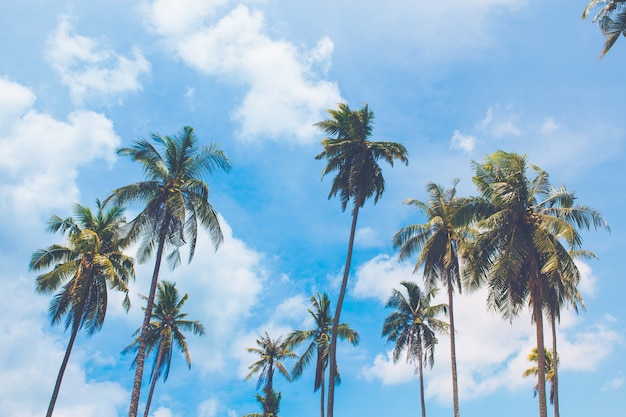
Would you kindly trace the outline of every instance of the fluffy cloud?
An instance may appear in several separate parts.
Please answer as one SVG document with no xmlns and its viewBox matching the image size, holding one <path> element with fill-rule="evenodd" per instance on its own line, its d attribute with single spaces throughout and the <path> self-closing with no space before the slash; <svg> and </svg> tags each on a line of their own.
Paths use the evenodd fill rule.
<svg viewBox="0 0 626 417">
<path fill-rule="evenodd" d="M 458 149 L 463 151 L 469 153 L 473 151 L 475 147 L 477 138 L 475 136 L 462 134 L 459 130 L 455 130 L 452 137 L 450 141 L 450 149 Z"/>
<path fill-rule="evenodd" d="M 382 254 L 366 262 L 358 267 L 355 276 L 355 281 L 354 290 L 351 292 L 354 297 L 361 298 L 375 298 L 382 302 L 386 302 L 391 294 L 393 288 L 398 288 L 401 281 L 411 281 L 416 279 L 412 275 L 414 266 L 408 263 L 400 263 L 395 259 L 386 254 Z"/>
<path fill-rule="evenodd" d="M 103 115 L 89 111 L 78 110 L 69 114 L 66 121 L 60 121 L 47 114 L 37 112 L 33 107 L 35 96 L 29 88 L 0 77 L 0 118 L 3 122 L 0 128 L 0 145 L 3 150 L 0 156 L 0 208 L 3 212 L 12 214 L 14 219 L 24 219 L 55 208 L 68 207 L 78 200 L 79 192 L 76 183 L 79 168 L 98 159 L 103 159 L 112 164 L 115 159 L 114 149 L 121 143 L 119 137 L 115 134 L 112 122 Z"/>
<path fill-rule="evenodd" d="M 130 58 L 122 56 L 100 45 L 98 41 L 87 37 L 75 34 L 68 17 L 62 16 L 54 33 L 49 37 L 46 54 L 46 58 L 53 68 L 61 78 L 61 82 L 69 88 L 71 96 L 73 102 L 79 104 L 92 99 L 105 100 L 117 97 L 124 92 L 141 90 L 141 85 L 138 80 L 141 75 L 150 72 L 150 65 L 138 49 L 132 49 Z"/>
<path fill-rule="evenodd" d="M 166 1 L 157 1 L 145 9 L 145 13 L 156 31 L 165 37 L 167 42 L 173 46 L 177 55 L 188 65 L 208 75 L 222 78 L 232 83 L 246 87 L 247 91 L 239 107 L 232 112 L 232 117 L 240 124 L 239 137 L 243 140 L 251 141 L 263 136 L 275 139 L 283 138 L 293 142 L 310 142 L 316 132 L 312 124 L 324 117 L 324 110 L 335 106 L 341 99 L 337 85 L 322 78 L 329 66 L 333 45 L 329 38 L 322 38 L 316 47 L 307 52 L 301 52 L 295 45 L 283 40 L 275 40 L 266 34 L 264 17 L 261 12 L 251 10 L 242 5 L 231 11 L 212 26 L 204 23 L 204 17 L 209 17 L 215 8 L 201 5 L 197 2 L 189 1 L 193 10 L 199 9 L 200 15 L 184 12 L 174 12 L 175 19 L 172 24 L 161 18 L 168 11 L 178 10 L 179 5 Z"/>
</svg>

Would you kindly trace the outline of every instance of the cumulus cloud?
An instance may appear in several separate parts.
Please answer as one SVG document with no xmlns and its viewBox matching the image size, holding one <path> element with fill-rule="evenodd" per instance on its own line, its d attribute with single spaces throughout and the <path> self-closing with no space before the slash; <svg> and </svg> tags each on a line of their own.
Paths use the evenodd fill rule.
<svg viewBox="0 0 626 417">
<path fill-rule="evenodd" d="M 475 136 L 462 134 L 459 130 L 455 130 L 451 139 L 450 144 L 450 149 L 458 149 L 463 151 L 469 153 L 473 151 L 475 147 L 477 138 Z"/>
<path fill-rule="evenodd" d="M 0 77 L 0 120 L 4 121 L 0 128 L 0 145 L 3 150 L 0 156 L 0 207 L 4 213 L 10 213 L 20 219 L 25 218 L 60 207 L 66 208 L 78 200 L 79 192 L 76 183 L 79 168 L 98 159 L 103 159 L 112 164 L 115 159 L 114 149 L 121 143 L 119 137 L 115 134 L 112 122 L 103 115 L 89 111 L 78 110 L 69 114 L 66 121 L 58 120 L 47 114 L 37 112 L 33 107 L 35 96 L 29 88 Z"/>
<path fill-rule="evenodd" d="M 183 62 L 205 74 L 222 78 L 235 85 L 244 86 L 247 90 L 238 108 L 232 112 L 232 116 L 239 124 L 239 138 L 247 142 L 266 137 L 300 143 L 310 142 L 317 130 L 311 125 L 324 117 L 324 111 L 335 106 L 341 99 L 337 84 L 323 79 L 325 71 L 329 68 L 333 45 L 329 38 L 322 38 L 312 50 L 304 52 L 288 41 L 272 39 L 266 32 L 265 19 L 262 13 L 240 5 L 221 18 L 213 26 L 203 21 L 216 8 L 200 6 L 197 2 L 188 2 L 195 5 L 193 9 L 202 8 L 200 16 L 194 16 L 190 13 L 173 13 L 176 18 L 173 24 L 166 23 L 160 17 L 164 12 L 160 9 L 173 11 L 176 7 L 171 2 L 157 1 L 146 9 L 146 15 L 157 32 L 164 36 Z"/>
<path fill-rule="evenodd" d="M 354 297 L 361 298 L 373 298 L 377 299 L 384 304 L 391 294 L 393 288 L 398 288 L 401 281 L 413 281 L 418 279 L 412 275 L 414 266 L 409 263 L 399 263 L 396 259 L 385 254 L 381 254 L 366 262 L 359 266 L 355 274 L 355 282 L 353 291 L 351 293 Z"/>
<path fill-rule="evenodd" d="M 497 139 L 508 138 L 519 136 L 523 133 L 519 126 L 519 116 L 512 112 L 511 106 L 503 108 L 499 105 L 496 105 L 488 108 L 485 118 L 478 123 L 478 129 L 488 135 Z"/>
<path fill-rule="evenodd" d="M 45 54 L 47 60 L 60 77 L 62 83 L 70 89 L 70 93 L 73 103 L 80 104 L 89 100 L 107 100 L 118 97 L 122 93 L 129 91 L 136 91 L 141 89 L 140 76 L 150 72 L 150 65 L 141 52 L 136 48 L 131 51 L 131 57 L 125 57 L 114 52 L 101 45 L 98 41 L 75 33 L 68 16 L 62 16 L 54 33 L 49 37 Z"/>
</svg>

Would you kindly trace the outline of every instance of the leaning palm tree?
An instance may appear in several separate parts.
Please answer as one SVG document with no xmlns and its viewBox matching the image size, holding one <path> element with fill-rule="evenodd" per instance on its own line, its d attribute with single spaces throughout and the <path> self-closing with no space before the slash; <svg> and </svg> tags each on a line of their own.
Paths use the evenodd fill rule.
<svg viewBox="0 0 626 417">
<path fill-rule="evenodd" d="M 143 417 L 148 417 L 150 407 L 157 380 L 162 376 L 164 383 L 168 378 L 175 344 L 184 356 L 189 368 L 191 367 L 191 361 L 186 339 L 182 331 L 189 331 L 201 336 L 205 334 L 204 326 L 198 321 L 191 321 L 184 318 L 188 315 L 180 311 L 188 298 L 188 293 L 181 297 L 173 282 L 163 281 L 158 284 L 156 298 L 152 314 L 152 320 L 149 325 L 147 336 L 146 357 L 156 350 L 154 362 L 151 373 L 151 384 Z M 137 352 L 140 342 L 138 337 L 131 345 L 124 349 L 123 353 Z M 140 334 L 141 327 L 134 332 L 134 336 Z M 135 359 L 133 365 L 137 364 Z M 148 299 L 145 296 L 141 298 Z"/>
<path fill-rule="evenodd" d="M 263 390 L 265 394 L 265 399 L 270 398 L 274 395 L 273 384 L 274 371 L 278 370 L 288 381 L 292 381 L 290 375 L 282 362 L 283 359 L 295 358 L 297 355 L 289 349 L 280 337 L 272 340 L 266 332 L 261 338 L 256 340 L 258 348 L 247 348 L 247 351 L 259 355 L 259 360 L 249 366 L 250 371 L 245 380 L 250 379 L 254 374 L 259 373 L 257 388 L 264 384 Z M 266 406 L 264 412 L 264 416 L 267 417 L 270 411 Z"/>
<path fill-rule="evenodd" d="M 620 35 L 626 35 L 626 0 L 590 0 L 582 15 L 583 20 L 593 9 L 601 7 L 600 11 L 593 17 L 593 23 L 597 22 L 601 31 L 605 37 L 605 44 L 600 56 L 600 59 L 609 51 L 618 39 Z"/>
<path fill-rule="evenodd" d="M 387 336 L 387 341 L 395 342 L 393 353 L 394 363 L 399 360 L 403 351 L 406 351 L 406 361 L 417 361 L 416 372 L 419 376 L 421 408 L 422 417 L 426 417 L 423 376 L 424 360 L 431 368 L 434 364 L 434 351 L 437 340 L 435 332 L 448 333 L 449 325 L 435 316 L 447 313 L 447 305 L 443 304 L 431 305 L 432 299 L 437 292 L 433 286 L 428 293 L 424 293 L 416 283 L 406 281 L 401 283 L 407 292 L 407 296 L 395 288 L 385 307 L 396 309 L 385 320 L 381 336 Z"/>
<path fill-rule="evenodd" d="M 223 239 L 217 213 L 209 201 L 209 188 L 204 179 L 217 170 L 229 171 L 231 163 L 217 145 L 200 146 L 193 129 L 185 126 L 180 133 L 174 136 L 166 136 L 152 135 L 152 141 L 140 139 L 131 148 L 122 148 L 117 151 L 118 155 L 129 157 L 132 161 L 139 162 L 142 166 L 146 180 L 114 190 L 108 200 L 118 204 L 137 203 L 143 208 L 130 224 L 129 238 L 133 240 L 142 239 L 137 255 L 140 262 L 146 262 L 156 249 L 155 263 L 137 350 L 136 368 L 129 410 L 129 417 L 136 417 L 137 413 L 144 368 L 146 342 L 163 253 L 169 251 L 167 259 L 172 270 L 180 263 L 179 248 L 189 242 L 189 262 L 194 257 L 199 223 L 208 230 L 216 250 Z"/>
<path fill-rule="evenodd" d="M 402 261 L 418 253 L 414 273 L 423 265 L 424 271 L 424 277 L 427 289 L 435 287 L 439 282 L 447 289 L 450 332 L 450 354 L 451 360 L 454 416 L 459 417 L 459 410 L 454 316 L 453 299 L 454 292 L 462 290 L 459 262 L 459 249 L 463 246 L 468 230 L 460 215 L 467 201 L 456 196 L 456 186 L 459 180 L 455 179 L 451 188 L 446 190 L 441 186 L 434 183 L 428 183 L 426 189 L 429 197 L 427 202 L 414 199 L 406 199 L 404 203 L 413 206 L 419 211 L 426 216 L 426 223 L 420 224 L 414 224 L 404 227 L 394 234 L 393 239 L 394 247 L 399 248 L 399 256 Z"/>
<path fill-rule="evenodd" d="M 546 349 L 544 350 L 545 364 L 545 370 L 546 380 L 551 383 L 550 397 L 550 402 L 554 404 L 555 394 L 555 390 L 554 379 L 556 366 L 552 356 L 551 352 Z M 537 376 L 539 371 L 537 365 L 535 365 L 527 369 L 526 369 L 522 375 L 524 377 Z M 537 348 L 533 348 L 528 356 L 528 360 L 536 364 L 538 360 Z M 537 395 L 538 389 L 538 384 L 533 389 L 535 397 Z"/>
<path fill-rule="evenodd" d="M 556 275 L 570 274 L 577 269 L 564 246 L 577 251 L 583 241 L 578 230 L 582 228 L 608 228 L 608 224 L 599 212 L 588 207 L 575 205 L 575 195 L 562 187 L 551 186 L 546 172 L 535 166 L 530 166 L 536 174 L 532 178 L 528 176 L 528 165 L 525 156 L 498 151 L 486 157 L 482 164 L 474 162 L 475 174 L 473 179 L 481 195 L 483 206 L 483 219 L 477 222 L 476 226 L 480 233 L 466 252 L 466 286 L 473 288 L 486 284 L 488 288 L 488 305 L 510 320 L 528 304 L 531 310 L 531 317 L 536 327 L 538 359 L 538 394 L 540 417 L 547 417 L 545 385 L 545 364 L 543 322 L 543 312 L 551 283 Z"/>
<path fill-rule="evenodd" d="M 40 270 L 52 267 L 50 271 L 38 276 L 36 280 L 36 290 L 41 293 L 50 293 L 62 287 L 54 296 L 49 306 L 49 316 L 53 325 L 59 323 L 65 316 L 65 330 L 71 328 L 71 334 L 56 381 L 46 416 L 52 415 L 64 374 L 77 334 L 83 327 L 89 337 L 100 330 L 104 322 L 107 306 L 107 287 L 124 292 L 123 306 L 127 311 L 130 306 L 127 283 L 134 275 L 134 260 L 123 253 L 129 242 L 122 237 L 122 231 L 125 221 L 123 216 L 124 210 L 118 206 L 113 206 L 105 210 L 100 201 L 96 200 L 97 211 L 95 216 L 88 207 L 78 204 L 74 206 L 74 217 L 62 218 L 53 215 L 48 223 L 48 232 L 68 233 L 67 245 L 55 244 L 47 248 L 38 250 L 32 255 L 29 265 L 30 270 Z"/>
<path fill-rule="evenodd" d="M 311 296 L 311 302 L 314 309 L 307 309 L 314 321 L 315 325 L 313 329 L 307 330 L 295 330 L 286 338 L 285 343 L 289 348 L 294 348 L 309 340 L 310 342 L 304 353 L 299 357 L 294 366 L 291 373 L 294 380 L 300 377 L 306 367 L 314 356 L 316 357 L 316 364 L 314 386 L 314 392 L 320 390 L 320 416 L 324 417 L 325 387 L 325 372 L 328 365 L 328 354 L 333 320 L 330 309 L 330 299 L 326 293 L 322 294 L 317 293 L 317 296 Z M 338 337 L 343 340 L 347 340 L 354 345 L 359 344 L 359 336 L 357 332 L 350 328 L 348 324 L 343 323 L 338 326 Z M 337 370 L 336 375 L 335 384 L 340 383 L 339 373 Z"/>
<path fill-rule="evenodd" d="M 335 380 L 337 367 L 336 352 L 339 320 L 346 292 L 351 263 L 355 233 L 359 211 L 369 197 L 373 197 L 375 204 L 383 194 L 385 184 L 381 168 L 378 164 L 378 160 L 383 159 L 392 166 L 395 158 L 408 165 L 407 150 L 403 145 L 392 142 L 369 141 L 372 132 L 374 115 L 366 105 L 359 110 L 351 110 L 347 104 L 340 103 L 337 110 L 328 110 L 331 119 L 318 122 L 314 125 L 330 136 L 322 141 L 324 149 L 315 159 L 327 159 L 327 164 L 322 171 L 322 178 L 333 171 L 337 171 L 330 190 L 329 199 L 339 194 L 341 200 L 342 210 L 346 209 L 349 202 L 352 202 L 352 222 L 342 282 L 335 312 L 329 351 L 329 362 L 328 417 L 333 417 Z"/>
</svg>

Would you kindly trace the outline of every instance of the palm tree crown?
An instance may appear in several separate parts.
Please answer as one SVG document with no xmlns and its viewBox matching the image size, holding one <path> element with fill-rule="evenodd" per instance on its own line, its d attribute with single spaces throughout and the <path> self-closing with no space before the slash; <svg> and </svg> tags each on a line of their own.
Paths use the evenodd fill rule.
<svg viewBox="0 0 626 417">
<path fill-rule="evenodd" d="M 119 149 L 117 154 L 129 157 L 133 161 L 141 163 L 146 180 L 114 190 L 108 200 L 120 204 L 141 204 L 143 208 L 131 223 L 129 239 L 141 239 L 137 257 L 141 263 L 146 261 L 156 248 L 156 258 L 142 328 L 138 350 L 137 363 L 128 417 L 136 417 L 143 373 L 146 342 L 145 338 L 151 316 L 162 257 L 166 249 L 171 250 L 167 257 L 171 269 L 180 263 L 179 248 L 189 242 L 189 262 L 193 258 L 197 240 L 198 222 L 208 230 L 216 250 L 223 239 L 217 213 L 209 201 L 209 186 L 204 182 L 205 177 L 219 169 L 228 171 L 231 163 L 217 145 L 199 146 L 193 127 L 185 127 L 177 136 L 166 136 L 152 135 L 152 142 L 141 138 L 132 147 Z"/>
<path fill-rule="evenodd" d="M 432 299 L 436 293 L 435 288 L 431 288 L 429 292 L 425 294 L 416 283 L 406 281 L 401 283 L 407 293 L 407 297 L 395 288 L 385 307 L 396 309 L 385 320 L 383 325 L 382 336 L 387 336 L 387 341 L 395 342 L 393 353 L 394 362 L 398 361 L 403 351 L 406 351 L 407 360 L 417 361 L 416 372 L 419 374 L 422 416 L 425 417 L 425 411 L 423 377 L 423 360 L 432 368 L 434 361 L 434 349 L 437 342 L 435 332 L 448 333 L 448 324 L 435 316 L 447 313 L 447 306 L 443 304 L 431 305 Z"/>
<path fill-rule="evenodd" d="M 187 314 L 180 311 L 188 298 L 188 293 L 181 297 L 173 282 L 163 281 L 158 284 L 157 293 L 151 320 L 146 338 L 147 342 L 146 351 L 146 357 L 156 350 L 151 375 L 151 386 L 145 410 L 144 417 L 148 416 L 155 385 L 159 377 L 163 376 L 163 381 L 167 380 L 171 366 L 172 354 L 176 345 L 184 357 L 189 368 L 191 367 L 191 360 L 185 336 L 182 331 L 190 331 L 194 334 L 201 336 L 205 334 L 205 327 L 198 321 L 185 320 Z M 123 353 L 137 352 L 140 342 L 138 337 L 131 345 L 124 349 Z M 141 328 L 135 330 L 134 335 L 140 334 Z M 136 357 L 133 363 L 136 364 Z"/>
<path fill-rule="evenodd" d="M 65 329 L 71 328 L 71 335 L 48 409 L 47 417 L 52 415 L 65 369 L 78 331 L 84 327 L 88 337 L 100 330 L 105 319 L 107 304 L 107 287 L 124 292 L 123 306 L 127 311 L 130 306 L 127 283 L 134 275 L 134 260 L 122 252 L 129 245 L 127 240 L 122 237 L 122 230 L 125 223 L 123 207 L 113 206 L 106 210 L 101 202 L 96 200 L 97 212 L 95 216 L 88 207 L 78 204 L 74 206 L 74 218 L 61 218 L 53 215 L 48 223 L 48 231 L 65 233 L 69 236 L 67 245 L 54 244 L 47 248 L 36 251 L 31 257 L 29 268 L 36 271 L 53 267 L 50 271 L 38 276 L 36 280 L 36 290 L 41 293 L 50 293 L 62 287 L 55 295 L 50 303 L 49 314 L 52 324 L 57 324 L 65 317 Z"/>
</svg>

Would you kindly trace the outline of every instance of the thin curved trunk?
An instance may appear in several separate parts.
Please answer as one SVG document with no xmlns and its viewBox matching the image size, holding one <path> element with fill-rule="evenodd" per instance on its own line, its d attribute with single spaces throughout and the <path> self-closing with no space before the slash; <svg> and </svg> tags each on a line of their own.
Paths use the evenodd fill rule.
<svg viewBox="0 0 626 417">
<path fill-rule="evenodd" d="M 147 300 L 145 313 L 140 335 L 137 356 L 136 369 L 131 397 L 131 402 L 129 410 L 129 417 L 137 417 L 140 394 L 144 368 L 146 344 L 146 337 L 151 317 L 158 280 L 159 273 L 164 249 L 167 230 L 170 222 L 166 220 L 160 233 L 154 270 L 153 272 L 150 290 Z"/>
<path fill-rule="evenodd" d="M 338 299 L 332 327 L 330 344 L 329 357 L 329 367 L 328 400 L 327 411 L 327 417 L 333 417 L 334 401 L 335 381 L 337 369 L 336 351 L 338 332 L 338 328 L 340 320 L 340 315 L 346 292 L 351 263 L 355 233 L 359 211 L 359 207 L 360 197 L 355 203 L 355 208 L 353 212 L 353 216 L 349 240 L 348 250 L 346 260 L 340 293 Z"/>
<path fill-rule="evenodd" d="M 148 417 L 154 390 L 158 379 L 158 371 L 160 367 L 162 361 L 163 351 L 163 347 L 160 343 L 155 364 L 153 371 L 153 375 L 150 390 L 148 396 L 144 413 L 144 417 Z"/>
<path fill-rule="evenodd" d="M 60 388 L 62 381 L 70 356 L 74 343 L 80 327 L 80 322 L 75 321 L 73 326 L 71 334 L 64 356 L 56 381 L 52 396 L 49 405 L 46 415 L 46 417 L 51 417 L 53 412 Z"/>
<path fill-rule="evenodd" d="M 457 367 L 456 358 L 455 331 L 453 301 L 453 286 L 450 271 L 447 271 L 447 285 L 448 299 L 449 315 L 450 337 L 451 363 L 452 375 L 453 398 L 454 416 L 459 417 L 460 415 L 458 395 Z"/>
<path fill-rule="evenodd" d="M 420 398 L 422 417 L 426 417 L 425 401 L 424 396 L 423 370 L 423 361 L 422 342 L 421 338 L 418 338 L 418 370 L 419 374 L 420 394 Z"/>
<path fill-rule="evenodd" d="M 543 318 L 541 297 L 537 290 L 533 291 L 533 298 L 532 302 L 533 306 L 533 315 L 536 325 L 537 349 L 538 382 L 537 386 L 538 390 L 538 396 L 540 417 L 547 417 L 545 368 L 545 347 L 543 333 Z"/>
<path fill-rule="evenodd" d="M 554 316 L 551 316 L 552 337 L 553 341 L 552 353 L 553 369 L 552 387 L 553 393 L 554 417 L 560 417 L 559 408 L 559 404 L 558 397 L 559 399 L 558 384 L 558 358 L 557 349 L 556 326 L 556 321 Z"/>
<path fill-rule="evenodd" d="M 266 393 L 266 396 L 264 408 L 264 417 L 268 417 L 270 413 L 268 409 L 268 402 L 274 400 L 270 400 L 270 396 L 273 395 L 273 375 L 274 371 L 273 366 L 273 362 L 270 362 L 268 372 L 268 377 L 265 389 Z"/>
</svg>

